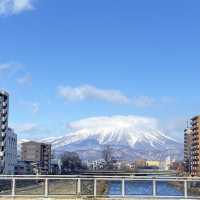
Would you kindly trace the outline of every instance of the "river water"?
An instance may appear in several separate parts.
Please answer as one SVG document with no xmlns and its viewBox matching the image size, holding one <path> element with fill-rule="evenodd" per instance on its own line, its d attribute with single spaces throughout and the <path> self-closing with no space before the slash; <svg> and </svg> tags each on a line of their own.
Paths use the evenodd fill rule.
<svg viewBox="0 0 200 200">
<path fill-rule="evenodd" d="M 128 181 L 126 182 L 125 183 L 125 195 L 147 195 L 145 196 L 152 195 L 153 193 L 153 185 L 152 181 L 142 181 L 140 182 Z M 170 183 L 164 182 L 157 182 L 156 192 L 157 196 L 184 196 L 183 185 L 180 186 L 182 187 L 176 187 Z M 108 183 L 108 195 L 122 195 L 121 182 L 117 181 L 113 181 Z"/>
</svg>

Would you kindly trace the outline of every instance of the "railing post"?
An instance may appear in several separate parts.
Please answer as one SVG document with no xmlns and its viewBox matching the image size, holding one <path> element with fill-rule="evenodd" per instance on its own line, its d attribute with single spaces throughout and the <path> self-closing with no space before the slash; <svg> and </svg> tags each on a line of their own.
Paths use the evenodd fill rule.
<svg viewBox="0 0 200 200">
<path fill-rule="evenodd" d="M 122 197 L 125 197 L 125 181 L 123 177 L 122 182 Z"/>
<path fill-rule="evenodd" d="M 97 182 L 96 177 L 94 180 L 94 197 L 96 197 L 97 193 L 96 195 Z"/>
<path fill-rule="evenodd" d="M 153 197 L 156 197 L 156 179 L 153 179 Z"/>
<path fill-rule="evenodd" d="M 16 181 L 14 177 L 12 180 L 12 197 L 15 197 L 15 193 Z"/>
<path fill-rule="evenodd" d="M 77 196 L 80 196 L 81 194 L 81 179 L 79 177 L 78 180 L 77 185 L 78 183 L 77 188 Z"/>
<path fill-rule="evenodd" d="M 45 198 L 49 197 L 48 196 L 48 178 L 45 178 Z"/>
<path fill-rule="evenodd" d="M 184 183 L 184 197 L 187 198 L 188 196 L 188 189 L 187 180 L 185 180 Z"/>
</svg>

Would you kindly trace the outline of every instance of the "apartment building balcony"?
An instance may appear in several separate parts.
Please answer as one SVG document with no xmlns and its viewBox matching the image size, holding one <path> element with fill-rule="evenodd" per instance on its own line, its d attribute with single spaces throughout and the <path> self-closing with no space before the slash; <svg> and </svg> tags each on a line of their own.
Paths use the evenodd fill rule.
<svg viewBox="0 0 200 200">
<path fill-rule="evenodd" d="M 196 137 L 192 139 L 192 141 L 193 143 L 198 142 L 200 143 L 199 137 Z"/>
<path fill-rule="evenodd" d="M 196 142 L 196 141 L 192 143 L 192 146 L 195 147 L 199 147 L 199 142 Z"/>
<path fill-rule="evenodd" d="M 192 122 L 191 125 L 191 130 L 194 126 L 198 126 L 199 124 L 197 121 L 196 122 Z"/>
<path fill-rule="evenodd" d="M 192 139 L 196 137 L 199 137 L 200 133 L 198 132 L 194 132 L 192 135 Z"/>
<path fill-rule="evenodd" d="M 4 152 L 0 151 L 0 157 L 4 157 Z"/>
<path fill-rule="evenodd" d="M 1 136 L 2 140 L 4 140 L 6 136 L 6 131 L 5 133 L 6 130 L 5 128 L 5 130 L 1 130 Z"/>
<path fill-rule="evenodd" d="M 195 131 L 199 130 L 199 124 L 198 126 L 196 125 L 191 128 L 193 130 L 191 131 Z"/>
<path fill-rule="evenodd" d="M 2 113 L 3 115 L 7 115 L 8 113 L 8 109 L 3 109 Z"/>
<path fill-rule="evenodd" d="M 197 164 L 193 164 L 192 167 L 193 167 L 193 171 L 197 171 L 195 170 L 200 166 Z"/>
<path fill-rule="evenodd" d="M 7 107 L 8 105 L 8 103 L 4 101 L 2 104 L 3 107 Z"/>
<path fill-rule="evenodd" d="M 1 118 L 1 122 L 5 123 L 6 121 L 7 123 L 8 117 L 7 115 L 3 115 L 2 113 Z"/>
<path fill-rule="evenodd" d="M 191 161 L 192 159 L 192 163 L 194 163 L 194 164 L 198 162 L 199 162 L 199 157 L 197 156 L 192 156 Z"/>
<path fill-rule="evenodd" d="M 7 126 L 3 124 L 2 126 L 1 124 L 1 129 L 4 130 L 8 127 Z"/>
<path fill-rule="evenodd" d="M 199 134 L 199 132 L 198 131 L 194 131 L 192 134 L 192 137 L 198 136 Z"/>
<path fill-rule="evenodd" d="M 191 121 L 191 125 L 199 122 L 200 116 L 196 116 L 192 118 Z"/>
<path fill-rule="evenodd" d="M 5 141 L 0 141 L 0 147 L 4 147 L 5 145 Z"/>
<path fill-rule="evenodd" d="M 199 153 L 194 153 L 191 155 L 195 156 L 199 156 Z"/>
<path fill-rule="evenodd" d="M 197 146 L 191 146 L 191 148 L 190 152 L 196 151 L 199 150 L 199 145 Z"/>
</svg>

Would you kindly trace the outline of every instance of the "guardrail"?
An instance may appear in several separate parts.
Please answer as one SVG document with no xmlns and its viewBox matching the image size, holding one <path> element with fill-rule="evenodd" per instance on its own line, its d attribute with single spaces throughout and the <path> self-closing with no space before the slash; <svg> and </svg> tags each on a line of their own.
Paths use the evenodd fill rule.
<svg viewBox="0 0 200 200">
<path fill-rule="evenodd" d="M 128 176 L 124 177 L 120 176 L 0 176 L 0 197 L 59 197 L 57 196 L 66 197 L 81 197 L 116 198 L 151 198 L 153 197 L 162 199 L 163 198 L 179 198 L 200 199 L 200 178 L 180 177 L 144 177 Z"/>
</svg>

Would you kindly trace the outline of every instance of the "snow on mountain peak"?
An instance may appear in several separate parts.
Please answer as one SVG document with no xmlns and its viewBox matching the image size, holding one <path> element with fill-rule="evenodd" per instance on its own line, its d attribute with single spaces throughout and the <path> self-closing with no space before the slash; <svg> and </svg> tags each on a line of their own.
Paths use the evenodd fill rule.
<svg viewBox="0 0 200 200">
<path fill-rule="evenodd" d="M 160 147 L 160 145 L 165 146 L 166 143 L 176 142 L 175 140 L 167 136 L 159 130 L 158 121 L 153 118 L 142 117 L 136 116 L 130 115 L 132 116 L 122 116 L 100 117 L 96 117 L 79 120 L 80 121 L 71 122 L 68 126 L 71 131 L 70 133 L 63 137 L 58 138 L 50 142 L 56 147 L 61 147 L 67 145 L 82 143 L 89 141 L 94 141 L 100 145 L 110 144 L 111 145 L 121 145 L 128 146 L 132 148 L 139 144 L 147 144 L 153 148 Z"/>
</svg>

